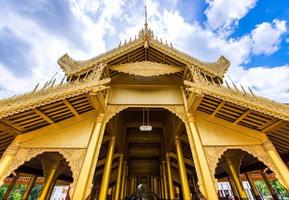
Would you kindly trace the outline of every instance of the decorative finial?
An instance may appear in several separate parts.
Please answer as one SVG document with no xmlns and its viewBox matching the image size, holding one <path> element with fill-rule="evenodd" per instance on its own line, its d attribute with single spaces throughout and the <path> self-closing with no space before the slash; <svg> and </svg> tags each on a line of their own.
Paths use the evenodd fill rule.
<svg viewBox="0 0 289 200">
<path fill-rule="evenodd" d="M 144 25 L 146 30 L 148 26 L 147 21 L 147 8 L 145 4 L 145 24 Z"/>
</svg>

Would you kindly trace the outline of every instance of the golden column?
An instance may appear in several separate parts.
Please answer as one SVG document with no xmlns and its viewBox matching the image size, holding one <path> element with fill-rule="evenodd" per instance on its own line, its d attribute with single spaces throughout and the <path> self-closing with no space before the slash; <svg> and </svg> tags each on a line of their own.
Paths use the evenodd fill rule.
<svg viewBox="0 0 289 200">
<path fill-rule="evenodd" d="M 112 166 L 113 156 L 115 144 L 115 136 L 111 137 L 109 145 L 107 154 L 105 163 L 104 170 L 101 183 L 99 196 L 99 200 L 106 200 L 107 198 L 108 189 L 109 185 L 110 175 Z"/>
<path fill-rule="evenodd" d="M 168 194 L 167 185 L 166 170 L 166 165 L 165 161 L 162 161 L 162 168 L 163 180 L 164 194 L 164 199 L 168 199 Z"/>
<path fill-rule="evenodd" d="M 13 189 L 13 187 L 14 187 L 16 182 L 18 178 L 18 174 L 14 175 L 16 176 L 13 176 L 11 181 L 8 187 L 8 188 L 5 193 L 3 197 L 3 200 L 7 200 L 8 199 L 10 194 Z"/>
<path fill-rule="evenodd" d="M 163 178 L 162 165 L 160 165 L 160 182 L 159 180 L 160 184 L 160 191 L 161 199 L 162 199 L 166 198 L 164 196 L 164 187 Z"/>
<path fill-rule="evenodd" d="M 95 169 L 96 162 L 98 158 L 98 155 L 104 130 L 104 126 L 103 122 L 104 114 L 99 114 L 96 118 L 95 122 L 89 141 L 87 148 L 86 154 L 82 165 L 73 195 L 72 200 L 86 199 L 86 195 L 90 195 L 85 191 L 89 188 L 91 188 L 91 180 L 93 176 Z"/>
<path fill-rule="evenodd" d="M 207 199 L 214 200 L 218 200 L 217 192 L 214 181 L 213 176 L 210 171 L 205 154 L 197 125 L 194 117 L 190 114 L 188 114 L 188 123 L 189 127 L 188 132 L 188 136 L 191 148 L 194 158 L 193 158 L 196 168 L 198 175 L 199 182 L 204 185 L 200 185 L 200 189 L 203 194 Z"/>
<path fill-rule="evenodd" d="M 289 192 L 289 172 L 288 168 L 279 155 L 271 141 L 269 139 L 263 143 L 264 150 L 266 151 L 270 158 L 272 163 L 275 167 L 279 176 L 280 182 Z"/>
<path fill-rule="evenodd" d="M 47 173 L 45 177 L 45 182 L 38 200 L 44 200 L 49 199 L 50 196 L 52 191 L 52 186 L 53 188 L 56 179 L 59 174 L 58 172 L 60 164 L 60 161 L 51 162 L 49 161 L 48 160 L 49 164 L 49 168 L 46 169 L 49 169 L 45 171 L 47 171 Z M 45 167 L 45 162 L 44 164 L 44 169 Z"/>
<path fill-rule="evenodd" d="M 167 168 L 168 178 L 169 194 L 169 199 L 174 199 L 175 197 L 174 188 L 172 175 L 170 161 L 169 153 L 166 153 L 166 160 Z"/>
<path fill-rule="evenodd" d="M 234 184 L 235 185 L 239 195 L 240 200 L 241 199 L 248 199 L 245 191 L 243 187 L 242 183 L 239 178 L 238 173 L 238 172 L 235 167 L 231 160 L 228 158 L 226 158 L 227 169 L 228 169 L 229 174 L 233 180 Z"/>
<path fill-rule="evenodd" d="M 232 176 L 228 176 L 227 178 L 230 186 L 235 199 L 238 199 L 239 197 L 238 193 L 231 177 Z"/>
<path fill-rule="evenodd" d="M 37 178 L 36 176 L 31 176 L 31 177 L 28 184 L 22 197 L 22 200 L 27 200 L 33 187 L 35 182 Z"/>
<path fill-rule="evenodd" d="M 5 151 L 0 160 L 0 186 L 2 185 L 5 178 L 6 178 L 5 175 L 6 171 L 9 167 L 14 159 L 19 148 L 18 149 L 17 139 L 14 139 L 14 140 Z"/>
<path fill-rule="evenodd" d="M 177 156 L 179 171 L 181 182 L 183 197 L 186 200 L 192 199 L 190 197 L 190 191 L 188 181 L 184 159 L 182 149 L 181 142 L 178 136 L 176 136 L 175 139 L 175 144 Z"/>
<path fill-rule="evenodd" d="M 158 178 L 155 176 L 153 179 L 154 186 L 154 190 L 155 194 L 157 194 L 159 197 L 158 184 Z"/>
<path fill-rule="evenodd" d="M 257 189 L 255 184 L 254 183 L 254 182 L 250 176 L 250 174 L 246 172 L 245 174 L 246 178 L 248 181 L 252 191 L 253 195 L 256 200 L 261 200 L 260 194 L 259 193 Z"/>
<path fill-rule="evenodd" d="M 117 200 L 120 198 L 121 181 L 122 174 L 123 162 L 123 156 L 124 158 L 123 154 L 120 154 L 119 160 L 119 164 L 117 178 L 116 184 L 115 193 L 114 199 Z"/>
<path fill-rule="evenodd" d="M 121 183 L 121 187 L 120 198 L 121 200 L 124 199 L 125 193 L 125 187 L 126 173 L 126 161 L 124 161 L 123 166 L 122 179 Z"/>
</svg>

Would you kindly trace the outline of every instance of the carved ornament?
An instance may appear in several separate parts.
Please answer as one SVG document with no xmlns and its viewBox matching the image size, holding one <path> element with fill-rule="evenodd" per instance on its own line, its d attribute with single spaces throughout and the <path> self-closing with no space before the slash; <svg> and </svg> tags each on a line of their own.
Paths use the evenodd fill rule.
<svg viewBox="0 0 289 200">
<path fill-rule="evenodd" d="M 19 148 L 19 149 L 16 154 L 12 163 L 1 178 L 0 179 L 1 180 L 7 177 L 8 176 L 19 167 L 36 156 L 46 152 L 56 152 L 60 154 L 64 157 L 68 164 L 72 172 L 73 181 L 70 185 L 72 191 L 77 181 L 81 167 L 82 164 L 85 156 L 86 150 L 87 149 L 71 148 Z"/>
<path fill-rule="evenodd" d="M 152 76 L 158 76 L 162 75 L 171 74 L 183 71 L 183 68 L 154 62 L 146 61 L 142 61 L 144 62 L 137 62 L 124 64 L 112 66 L 109 68 L 112 70 L 125 73 L 132 75 L 149 77 Z"/>
<path fill-rule="evenodd" d="M 207 160 L 208 165 L 212 175 L 214 175 L 218 164 L 219 163 L 222 156 L 227 150 L 234 149 L 239 149 L 244 151 L 252 155 L 257 159 L 262 162 L 273 171 L 278 179 L 283 180 L 279 178 L 281 177 L 273 163 L 272 163 L 270 158 L 266 151 L 264 149 L 262 145 L 244 145 L 240 146 L 205 146 L 204 148 Z M 215 184 L 216 182 L 217 184 L 217 179 L 215 179 Z"/>
</svg>

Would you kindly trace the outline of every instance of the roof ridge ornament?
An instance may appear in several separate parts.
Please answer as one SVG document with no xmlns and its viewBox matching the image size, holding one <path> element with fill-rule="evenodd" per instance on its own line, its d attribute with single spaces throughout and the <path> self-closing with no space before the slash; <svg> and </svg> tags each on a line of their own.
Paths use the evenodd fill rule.
<svg viewBox="0 0 289 200">
<path fill-rule="evenodd" d="M 143 38 L 145 41 L 149 40 L 149 39 L 154 37 L 153 31 L 149 28 L 148 29 L 147 16 L 147 9 L 146 5 L 144 6 L 145 12 L 145 19 L 144 28 L 141 29 L 139 33 L 139 38 Z"/>
</svg>

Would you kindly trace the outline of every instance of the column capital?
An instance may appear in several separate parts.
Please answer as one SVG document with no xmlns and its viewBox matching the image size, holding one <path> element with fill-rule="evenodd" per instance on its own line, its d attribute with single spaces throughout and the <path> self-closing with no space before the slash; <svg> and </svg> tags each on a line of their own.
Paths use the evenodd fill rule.
<svg viewBox="0 0 289 200">
<path fill-rule="evenodd" d="M 19 149 L 19 144 L 15 143 L 12 142 L 5 151 L 4 153 L 4 157 L 6 155 L 15 156 L 17 153 Z"/>
<path fill-rule="evenodd" d="M 99 123 L 103 121 L 105 115 L 102 113 L 101 113 L 97 115 L 96 118 L 96 122 L 100 122 Z"/>
<path fill-rule="evenodd" d="M 266 151 L 273 150 L 275 150 L 275 148 L 272 142 L 268 139 L 267 141 L 266 139 L 265 143 L 264 141 L 262 145 Z"/>
<path fill-rule="evenodd" d="M 175 136 L 175 141 L 176 143 L 180 143 L 181 141 L 180 137 L 179 136 Z"/>
<path fill-rule="evenodd" d="M 188 122 L 195 122 L 196 120 L 195 121 L 195 116 L 193 114 L 189 113 L 187 113 L 187 118 Z"/>
</svg>

